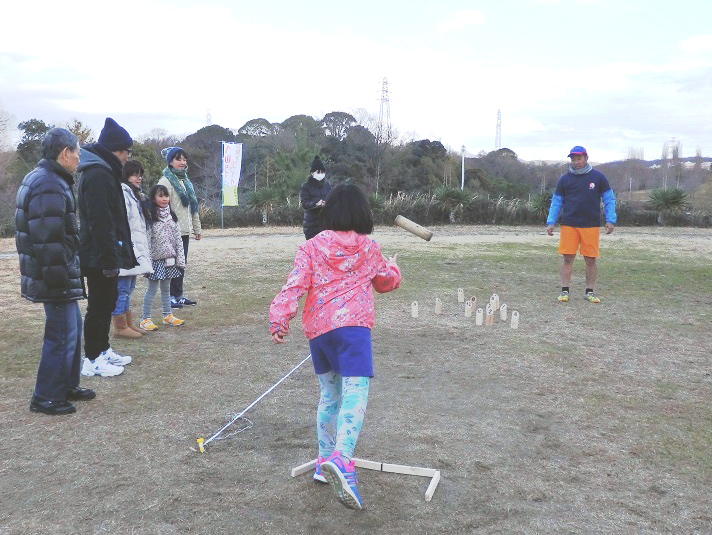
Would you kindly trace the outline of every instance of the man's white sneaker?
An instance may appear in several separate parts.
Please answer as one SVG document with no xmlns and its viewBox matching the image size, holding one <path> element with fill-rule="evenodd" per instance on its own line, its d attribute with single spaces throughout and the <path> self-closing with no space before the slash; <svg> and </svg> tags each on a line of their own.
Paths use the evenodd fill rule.
<svg viewBox="0 0 712 535">
<path fill-rule="evenodd" d="M 110 364 L 107 360 L 105 356 L 101 355 L 92 361 L 84 357 L 81 372 L 82 376 L 95 376 L 108 377 L 120 375 L 124 371 L 123 367 Z"/>
<path fill-rule="evenodd" d="M 106 356 L 108 363 L 117 366 L 124 366 L 132 362 L 132 356 L 123 356 L 113 351 L 113 350 L 110 346 L 107 350 L 102 353 L 102 356 Z"/>
</svg>

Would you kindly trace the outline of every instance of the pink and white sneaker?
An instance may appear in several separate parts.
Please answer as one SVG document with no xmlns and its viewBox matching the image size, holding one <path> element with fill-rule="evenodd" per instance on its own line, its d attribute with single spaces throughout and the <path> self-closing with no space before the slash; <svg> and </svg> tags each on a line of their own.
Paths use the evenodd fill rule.
<svg viewBox="0 0 712 535">
<path fill-rule="evenodd" d="M 352 509 L 361 510 L 363 507 L 362 501 L 357 489 L 357 483 L 354 460 L 347 462 L 341 455 L 341 451 L 335 451 L 326 461 L 324 461 L 320 466 L 323 475 L 332 486 L 338 500 L 344 505 Z"/>
<path fill-rule="evenodd" d="M 324 483 L 328 483 L 327 481 L 322 474 L 321 469 L 321 464 L 327 459 L 324 457 L 318 457 L 316 461 L 316 465 L 315 472 L 312 478 L 316 481 Z"/>
</svg>

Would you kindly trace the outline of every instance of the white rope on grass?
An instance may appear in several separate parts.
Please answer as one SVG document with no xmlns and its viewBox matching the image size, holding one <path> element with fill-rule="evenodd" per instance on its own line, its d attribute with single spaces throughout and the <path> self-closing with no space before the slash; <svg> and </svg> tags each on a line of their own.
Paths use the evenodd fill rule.
<svg viewBox="0 0 712 535">
<path fill-rule="evenodd" d="M 242 418 L 244 414 L 253 407 L 261 400 L 299 368 L 308 360 L 311 358 L 311 354 L 309 354 L 288 373 L 262 394 L 239 413 L 233 417 L 234 418 L 210 437 L 207 439 L 197 438 L 200 451 L 202 454 L 204 451 L 204 447 L 214 440 L 218 440 L 218 438 L 223 432 L 237 421 Z M 252 427 L 252 422 L 245 418 L 242 419 L 246 420 L 249 424 L 248 427 L 242 428 L 221 439 L 229 438 L 236 434 Z"/>
<path fill-rule="evenodd" d="M 215 437 L 214 440 L 223 440 L 231 438 L 236 435 L 253 427 L 253 422 L 249 418 L 245 417 L 234 416 L 234 422 L 242 421 L 246 424 L 242 427 L 226 435 L 222 436 Z"/>
</svg>

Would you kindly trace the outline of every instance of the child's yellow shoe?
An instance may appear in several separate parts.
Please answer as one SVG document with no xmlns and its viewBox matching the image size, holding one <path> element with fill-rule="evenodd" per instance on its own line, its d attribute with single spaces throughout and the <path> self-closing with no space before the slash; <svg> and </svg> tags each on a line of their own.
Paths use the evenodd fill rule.
<svg viewBox="0 0 712 535">
<path fill-rule="evenodd" d="M 569 302 L 569 292 L 567 291 L 562 291 L 560 295 L 558 297 L 558 301 L 561 302 Z"/>
<path fill-rule="evenodd" d="M 153 323 L 151 318 L 145 318 L 140 322 L 139 327 L 140 329 L 148 331 L 153 331 L 158 330 L 158 327 Z"/>
<path fill-rule="evenodd" d="M 184 320 L 176 318 L 172 313 L 163 317 L 163 323 L 164 325 L 168 325 L 179 326 L 184 324 Z"/>
</svg>

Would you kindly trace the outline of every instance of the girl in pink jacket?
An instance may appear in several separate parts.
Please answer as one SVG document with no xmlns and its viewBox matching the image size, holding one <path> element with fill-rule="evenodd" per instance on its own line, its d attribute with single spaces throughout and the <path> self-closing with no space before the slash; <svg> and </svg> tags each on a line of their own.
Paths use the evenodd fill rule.
<svg viewBox="0 0 712 535">
<path fill-rule="evenodd" d="M 270 332 L 275 343 L 282 343 L 289 332 L 289 322 L 297 313 L 299 297 L 307 295 L 303 311 L 303 330 L 309 341 L 313 365 L 319 381 L 321 394 L 317 410 L 317 434 L 319 451 L 314 480 L 331 483 L 340 502 L 353 509 L 362 509 L 362 501 L 358 493 L 353 454 L 366 410 L 370 378 L 374 376 L 370 330 L 374 322 L 374 306 L 372 288 L 381 294 L 399 288 L 401 278 L 396 256 L 384 259 L 378 244 L 366 236 L 373 231 L 373 218 L 365 195 L 356 185 L 340 184 L 331 190 L 320 215 L 323 231 L 299 246 L 292 271 L 282 289 L 270 305 Z"/>
</svg>

